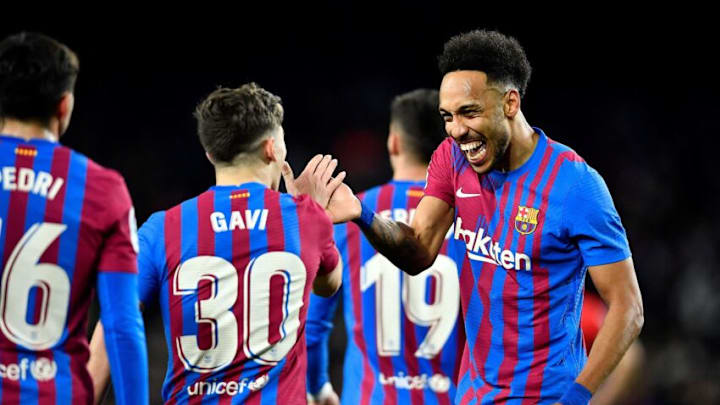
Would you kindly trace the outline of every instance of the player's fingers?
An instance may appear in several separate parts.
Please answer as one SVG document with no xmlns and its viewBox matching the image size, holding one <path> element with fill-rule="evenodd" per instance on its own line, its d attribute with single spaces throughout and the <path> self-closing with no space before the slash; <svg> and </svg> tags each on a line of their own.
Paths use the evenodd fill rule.
<svg viewBox="0 0 720 405">
<path fill-rule="evenodd" d="M 342 171 L 335 177 L 331 179 L 327 186 L 328 192 L 331 194 L 341 185 L 346 177 L 346 172 Z"/>
<path fill-rule="evenodd" d="M 305 175 L 306 173 L 309 174 L 313 174 L 315 171 L 318 165 L 321 161 L 323 159 L 323 155 L 319 154 L 317 154 L 310 160 L 301 174 L 301 176 Z"/>
<path fill-rule="evenodd" d="M 287 161 L 285 161 L 282 166 L 281 172 L 285 185 L 287 192 L 292 195 L 296 195 L 296 188 L 294 182 L 294 174 L 291 167 Z"/>
<path fill-rule="evenodd" d="M 337 159 L 332 159 L 330 162 L 322 175 L 321 180 L 322 184 L 327 184 L 328 182 L 331 178 L 334 171 L 337 167 L 338 163 Z"/>
<path fill-rule="evenodd" d="M 331 155 L 325 155 L 317 166 L 314 173 L 317 177 L 317 178 L 321 179 L 324 172 L 327 168 L 331 160 Z"/>
</svg>

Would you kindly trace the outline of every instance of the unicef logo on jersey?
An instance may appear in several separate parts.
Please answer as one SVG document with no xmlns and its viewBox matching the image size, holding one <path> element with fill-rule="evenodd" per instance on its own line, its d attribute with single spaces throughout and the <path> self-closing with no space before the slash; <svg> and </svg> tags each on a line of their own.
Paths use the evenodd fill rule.
<svg viewBox="0 0 720 405">
<path fill-rule="evenodd" d="M 40 357 L 35 360 L 30 362 L 28 358 L 22 358 L 18 363 L 0 364 L 0 378 L 15 381 L 24 381 L 30 376 L 40 382 L 48 381 L 54 379 L 57 373 L 57 365 L 55 361 L 44 357 Z"/>
<path fill-rule="evenodd" d="M 56 375 L 57 371 L 57 365 L 55 361 L 49 359 L 42 357 L 44 358 L 39 358 L 35 361 L 31 363 L 30 370 L 33 377 L 38 381 L 46 381 L 54 379 Z"/>
<path fill-rule="evenodd" d="M 407 375 L 401 371 L 397 375 L 386 376 L 382 373 L 379 374 L 379 381 L 381 385 L 388 385 L 393 386 L 398 389 L 413 390 L 423 390 L 427 388 L 438 394 L 446 393 L 449 389 L 451 383 L 450 378 L 441 374 L 435 374 L 429 377 L 426 373 L 417 376 Z"/>
<path fill-rule="evenodd" d="M 439 374 L 434 374 L 429 380 L 428 384 L 431 390 L 437 393 L 444 393 L 448 391 L 450 387 L 450 378 L 446 376 Z"/>
</svg>

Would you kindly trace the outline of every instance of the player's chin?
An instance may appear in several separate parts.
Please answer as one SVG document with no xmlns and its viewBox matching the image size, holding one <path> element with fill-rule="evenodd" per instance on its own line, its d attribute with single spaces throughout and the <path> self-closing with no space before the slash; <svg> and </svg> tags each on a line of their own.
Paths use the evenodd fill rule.
<svg viewBox="0 0 720 405">
<path fill-rule="evenodd" d="M 472 168 L 476 173 L 481 175 L 489 173 L 492 169 L 493 165 L 492 162 L 488 160 L 489 161 L 482 162 L 481 164 L 477 164 L 469 163 Z"/>
<path fill-rule="evenodd" d="M 488 152 L 490 152 L 489 150 L 485 157 L 480 160 L 475 161 L 466 156 L 467 161 L 476 173 L 481 174 L 485 174 L 491 171 L 493 167 L 495 159 L 491 157 L 494 156 Z"/>
</svg>

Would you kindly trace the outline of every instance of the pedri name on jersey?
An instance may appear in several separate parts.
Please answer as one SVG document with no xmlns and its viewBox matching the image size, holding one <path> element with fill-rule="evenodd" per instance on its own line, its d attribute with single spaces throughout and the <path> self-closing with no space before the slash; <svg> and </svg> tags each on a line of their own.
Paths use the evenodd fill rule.
<svg viewBox="0 0 720 405">
<path fill-rule="evenodd" d="M 474 232 L 470 230 L 462 228 L 462 220 L 458 215 L 454 228 L 454 239 L 463 241 L 467 249 L 468 258 L 475 261 L 480 261 L 509 269 L 532 271 L 532 264 L 529 256 L 525 254 L 510 251 L 501 247 L 498 242 L 494 241 L 484 228 L 480 227 Z"/>
<path fill-rule="evenodd" d="M 62 177 L 53 177 L 50 173 L 42 171 L 37 172 L 30 168 L 17 168 L 13 166 L 4 166 L 0 171 L 0 182 L 4 191 L 21 191 L 36 194 L 51 200 L 55 198 L 63 185 L 65 181 Z"/>
<path fill-rule="evenodd" d="M 251 230 L 265 230 L 268 216 L 268 209 L 254 209 L 250 210 L 238 211 L 235 210 L 231 211 L 229 220 L 224 212 L 215 211 L 210 215 L 210 219 L 213 231 L 217 233 L 221 232 L 232 231 L 237 229 L 244 230 L 244 229 Z"/>
</svg>

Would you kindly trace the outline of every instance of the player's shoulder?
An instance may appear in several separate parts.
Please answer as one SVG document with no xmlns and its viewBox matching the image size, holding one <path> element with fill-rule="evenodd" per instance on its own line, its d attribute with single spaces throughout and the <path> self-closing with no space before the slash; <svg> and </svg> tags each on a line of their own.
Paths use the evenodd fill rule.
<svg viewBox="0 0 720 405">
<path fill-rule="evenodd" d="M 562 172 L 563 176 L 575 179 L 580 179 L 586 175 L 589 171 L 593 170 L 588 164 L 583 157 L 572 148 L 564 144 L 548 138 L 548 147 L 551 151 L 555 161 L 561 165 Z"/>
<path fill-rule="evenodd" d="M 147 219 L 142 225 L 140 229 L 141 233 L 144 230 L 155 232 L 164 224 L 166 212 L 165 210 L 160 210 L 162 211 L 157 211 L 151 214 Z"/>
<path fill-rule="evenodd" d="M 76 151 L 72 151 L 71 158 L 76 161 L 84 161 L 86 169 L 86 198 L 106 200 L 112 200 L 109 205 L 131 205 L 130 197 L 125 180 L 119 172 L 113 169 L 104 166 L 96 162 L 92 159 Z"/>
<path fill-rule="evenodd" d="M 288 194 L 281 193 L 281 199 L 292 201 L 295 207 L 297 216 L 301 223 L 310 225 L 310 227 L 304 229 L 312 229 L 321 239 L 325 237 L 324 235 L 328 234 L 332 235 L 333 226 L 332 222 L 326 213 L 324 208 L 308 195 L 291 196 Z"/>
<path fill-rule="evenodd" d="M 288 194 L 272 191 L 281 195 L 279 197 L 281 202 L 285 201 L 287 202 L 292 201 L 296 207 L 299 216 L 308 215 L 312 217 L 321 217 L 328 218 L 323 207 L 322 207 L 314 200 L 310 196 L 306 194 L 295 196 Z"/>
<path fill-rule="evenodd" d="M 565 190 L 585 200 L 590 199 L 603 200 L 608 192 L 607 187 L 600 173 L 591 166 L 573 149 L 561 143 L 555 141 L 549 140 L 548 147 L 553 149 L 553 155 L 561 166 L 556 183 L 565 185 Z"/>
</svg>

